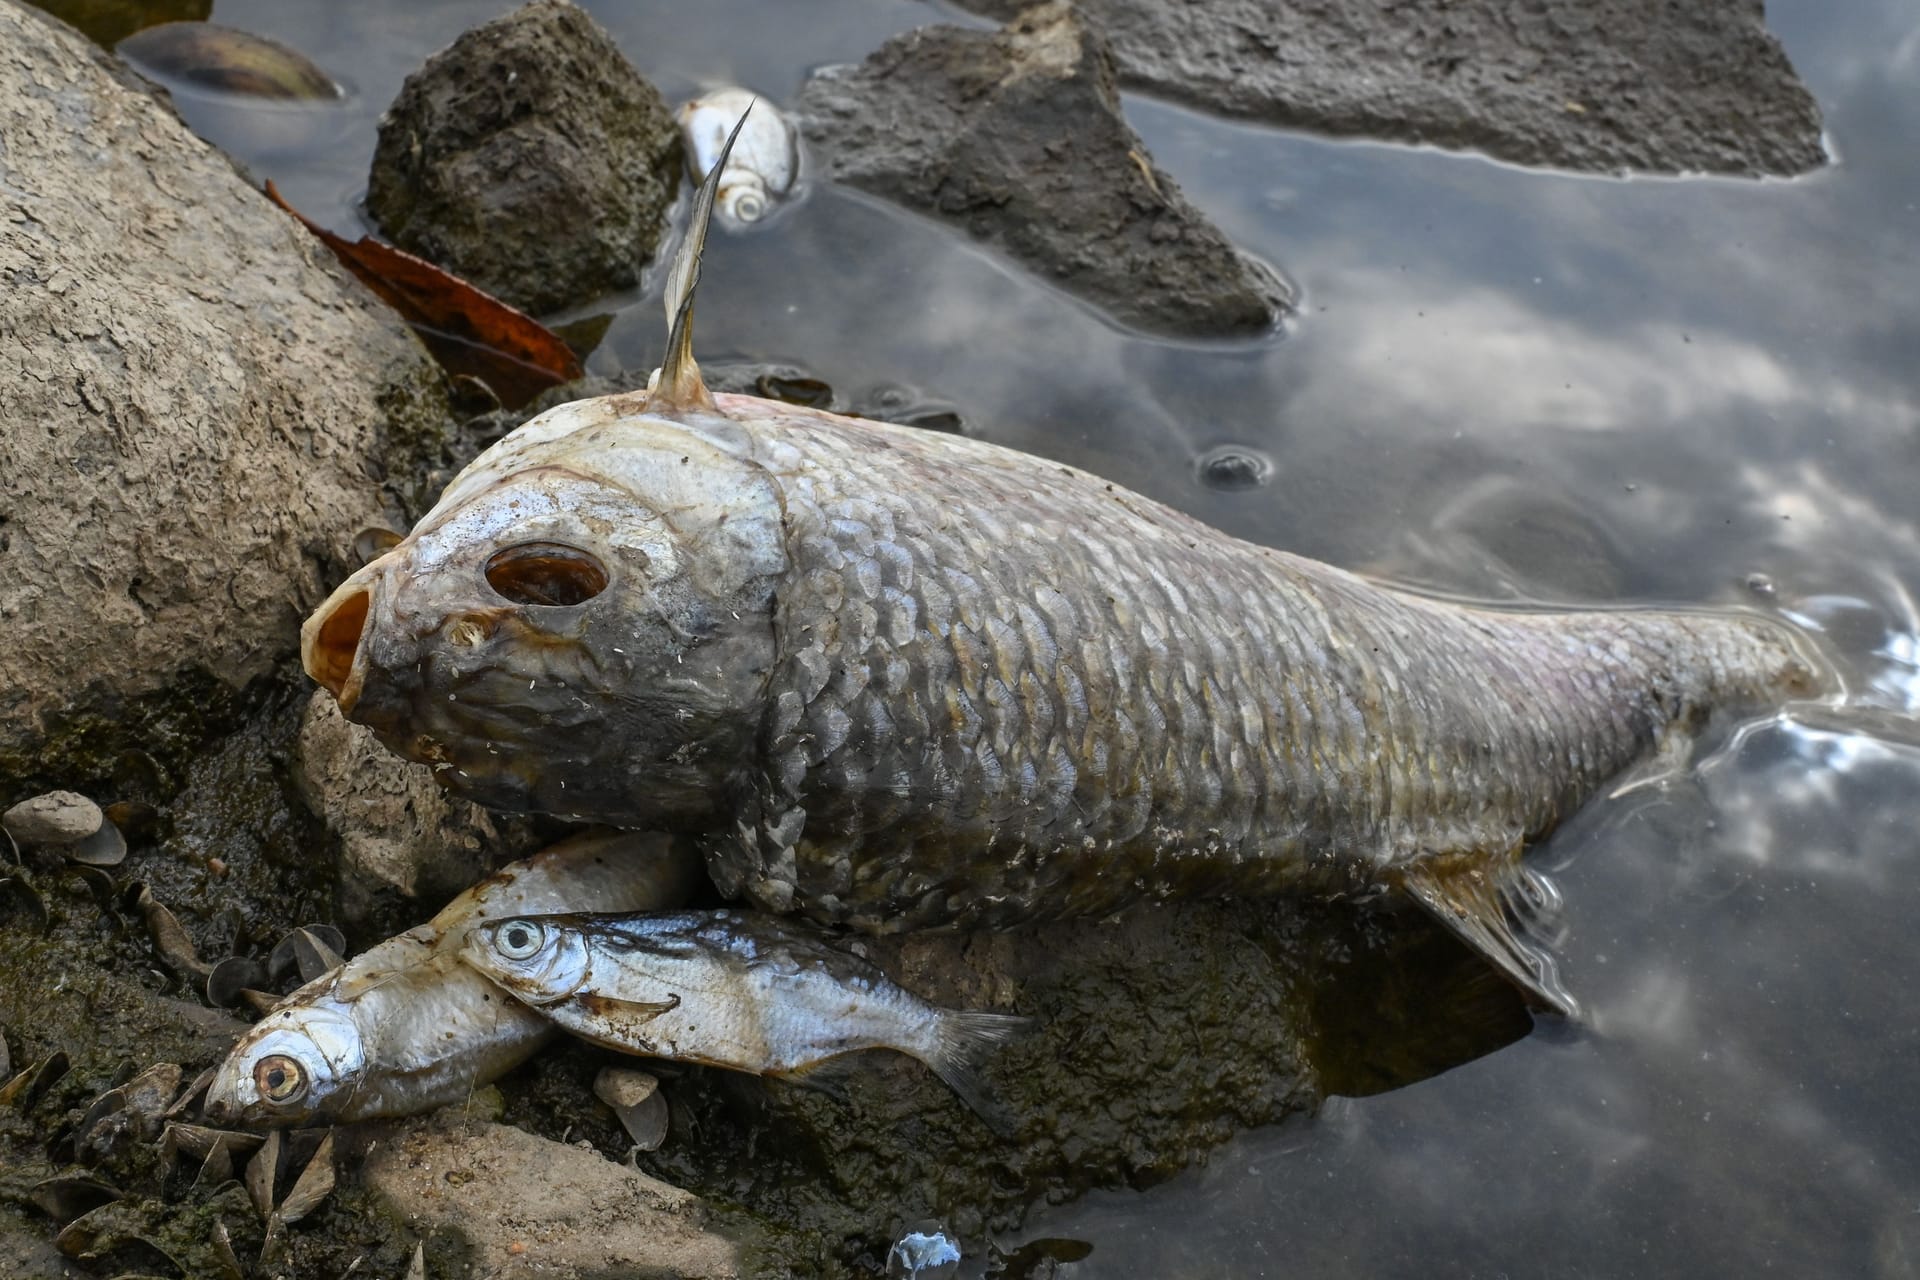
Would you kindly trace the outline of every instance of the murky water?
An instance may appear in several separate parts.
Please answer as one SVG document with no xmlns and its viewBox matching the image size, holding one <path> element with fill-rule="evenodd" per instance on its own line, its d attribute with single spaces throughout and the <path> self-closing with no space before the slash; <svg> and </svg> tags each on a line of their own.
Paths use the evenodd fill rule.
<svg viewBox="0 0 1920 1280">
<path fill-rule="evenodd" d="M 1106 1193 L 1037 1215 L 1028 1232 L 1092 1244 L 1067 1275 L 1528 1276 L 1786 1273 L 1896 1277 L 1920 1274 L 1920 1022 L 1911 1009 L 1920 900 L 1920 639 L 1911 592 L 1920 588 L 1920 174 L 1910 142 L 1920 130 L 1920 19 L 1904 0 L 1774 0 L 1769 21 L 1824 108 L 1839 164 L 1798 182 L 1596 179 L 1525 172 L 1458 155 L 1295 136 L 1130 98 L 1128 113 L 1156 158 L 1240 244 L 1275 261 L 1304 287 L 1304 312 L 1281 340 L 1234 346 L 1176 346 L 1131 336 L 940 227 L 824 186 L 768 227 L 715 242 L 702 286 L 703 353 L 797 361 L 849 393 L 896 382 L 959 406 L 972 433 L 1099 471 L 1242 535 L 1371 572 L 1474 595 L 1544 600 L 1750 601 L 1761 574 L 1778 605 L 1823 632 L 1850 667 L 1851 704 L 1710 736 L 1690 772 L 1592 805 L 1538 853 L 1566 894 L 1565 972 L 1592 1015 L 1587 1030 L 1537 1035 L 1427 1082 L 1236 1139 L 1207 1165 L 1146 1193 Z M 214 19 L 283 39 L 353 85 L 341 108 L 243 110 L 183 97 L 188 117 L 321 222 L 351 230 L 380 111 L 421 58 L 503 4 L 220 2 Z M 950 13 L 904 0 L 736 3 L 589 5 L 670 99 L 720 80 L 788 98 L 813 65 L 861 58 L 884 36 Z M 588 310 L 621 308 L 595 366 L 651 364 L 662 341 L 657 307 L 645 290 Z"/>
</svg>

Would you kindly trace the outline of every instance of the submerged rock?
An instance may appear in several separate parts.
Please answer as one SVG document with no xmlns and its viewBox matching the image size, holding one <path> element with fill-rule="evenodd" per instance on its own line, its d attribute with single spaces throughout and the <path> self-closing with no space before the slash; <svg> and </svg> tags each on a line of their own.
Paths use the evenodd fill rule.
<svg viewBox="0 0 1920 1280">
<path fill-rule="evenodd" d="M 453 1274 L 435 1267 L 435 1253 L 445 1254 L 449 1234 L 463 1242 L 475 1274 L 503 1277 L 580 1277 L 645 1274 L 700 1280 L 726 1280 L 741 1274 L 734 1245 L 706 1228 L 706 1209 L 696 1197 L 581 1147 L 562 1144 L 511 1127 L 443 1118 L 394 1127 L 363 1126 L 354 1131 L 355 1146 L 366 1154 L 360 1175 L 371 1192 L 414 1231 L 428 1237 L 427 1274 Z"/>
<path fill-rule="evenodd" d="M 1079 0 L 1088 21 L 1108 38 L 1121 83 L 1218 112 L 1299 128 L 1480 151 L 1515 163 L 1601 171 L 1795 174 L 1824 164 L 1819 110 L 1763 22 L 1762 0 L 1714 0 L 1677 6 L 1658 0 L 1420 0 L 1331 5 L 1323 0 L 1218 0 L 1205 4 L 1169 4 L 1161 0 Z M 1021 12 L 1027 0 L 957 0 L 961 7 L 1002 20 Z"/>
<path fill-rule="evenodd" d="M 859 66 L 823 69 L 804 86 L 795 113 L 831 177 L 952 223 L 1133 327 L 1187 337 L 1260 333 L 1272 328 L 1288 304 L 1290 291 L 1269 268 L 1235 249 L 1151 161 L 1123 118 L 1106 46 L 1063 1 L 1034 7 L 998 33 L 936 25 L 891 39 Z"/>
<path fill-rule="evenodd" d="M 661 95 L 624 58 L 610 36 L 582 10 L 563 0 L 537 0 L 503 17 L 472 29 L 410 76 L 381 122 L 366 202 L 388 237 L 524 311 L 545 312 L 635 284 L 666 230 L 666 213 L 678 191 L 680 155 L 676 123 Z"/>
<path fill-rule="evenodd" d="M 0 778 L 100 776 L 99 759 L 123 746 L 158 749 L 135 735 L 155 705 L 189 722 L 294 651 L 300 619 L 340 570 L 327 556 L 333 536 L 382 516 L 381 477 L 414 464 L 418 444 L 436 441 L 445 416 L 438 372 L 399 321 L 333 267 L 324 249 L 242 180 L 228 161 L 186 130 L 172 110 L 72 31 L 7 2 L 0 6 L 0 392 L 0 755 Z"/>
</svg>

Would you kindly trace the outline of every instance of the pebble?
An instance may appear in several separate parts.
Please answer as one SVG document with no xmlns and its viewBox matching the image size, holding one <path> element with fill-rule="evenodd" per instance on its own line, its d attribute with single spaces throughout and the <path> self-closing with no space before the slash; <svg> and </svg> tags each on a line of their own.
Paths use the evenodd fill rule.
<svg viewBox="0 0 1920 1280">
<path fill-rule="evenodd" d="M 21 845 L 63 845 L 80 841 L 98 832 L 105 821 L 102 810 L 92 800 L 72 792 L 54 791 L 19 802 L 0 816 L 0 824 Z"/>
</svg>

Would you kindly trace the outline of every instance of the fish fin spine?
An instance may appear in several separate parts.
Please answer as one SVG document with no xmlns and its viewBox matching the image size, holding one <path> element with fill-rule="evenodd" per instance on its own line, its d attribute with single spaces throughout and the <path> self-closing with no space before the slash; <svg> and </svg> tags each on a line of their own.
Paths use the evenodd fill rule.
<svg viewBox="0 0 1920 1280">
<path fill-rule="evenodd" d="M 702 256 L 721 179 L 731 151 L 752 109 L 751 104 L 737 121 L 695 197 L 686 236 L 669 271 L 664 301 L 668 322 L 668 340 L 662 364 L 650 386 L 647 401 L 648 412 L 657 413 L 693 410 L 715 411 L 716 406 L 696 363 L 691 345 L 694 308 Z"/>
<path fill-rule="evenodd" d="M 1003 1137 L 1011 1136 L 1017 1128 L 1014 1116 L 994 1094 L 983 1073 L 984 1062 L 1008 1042 L 1034 1028 L 1036 1020 L 1022 1016 L 981 1011 L 944 1010 L 939 1013 L 934 1029 L 933 1046 L 923 1060 L 995 1133 Z"/>
</svg>

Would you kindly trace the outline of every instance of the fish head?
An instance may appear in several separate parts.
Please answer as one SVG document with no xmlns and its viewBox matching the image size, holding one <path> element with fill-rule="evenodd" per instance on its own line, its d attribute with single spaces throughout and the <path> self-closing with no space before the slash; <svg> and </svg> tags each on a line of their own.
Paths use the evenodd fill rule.
<svg viewBox="0 0 1920 1280">
<path fill-rule="evenodd" d="M 461 958 L 524 1002 L 535 1005 L 551 1004 L 569 997 L 585 986 L 591 977 L 591 949 L 583 933 L 553 919 L 534 916 L 509 918 L 473 927 L 465 940 Z"/>
<path fill-rule="evenodd" d="M 348 719 L 368 725 L 396 753 L 433 766 L 443 786 L 489 807 L 638 826 L 694 826 L 718 813 L 719 795 L 752 755 L 773 660 L 773 588 L 787 564 L 778 497 L 764 467 L 714 432 L 643 412 L 641 397 L 619 396 L 561 406 L 531 421 L 474 460 L 409 536 L 344 581 L 303 628 L 302 653 L 307 672 L 332 692 Z"/>
<path fill-rule="evenodd" d="M 367 1071 L 367 1049 L 359 1026 L 346 1010 L 323 1002 L 282 1005 L 245 1034 L 214 1074 L 205 1099 L 204 1112 L 215 1124 L 238 1124 L 266 1128 L 312 1124 L 335 1119 L 349 1106 Z"/>
</svg>

